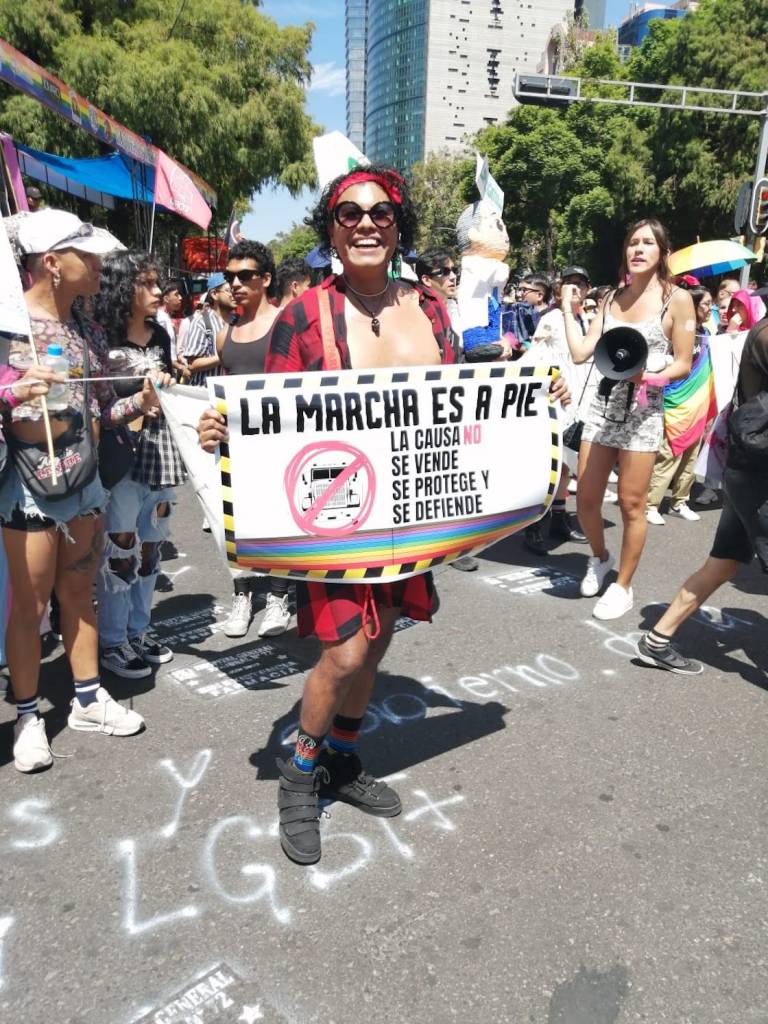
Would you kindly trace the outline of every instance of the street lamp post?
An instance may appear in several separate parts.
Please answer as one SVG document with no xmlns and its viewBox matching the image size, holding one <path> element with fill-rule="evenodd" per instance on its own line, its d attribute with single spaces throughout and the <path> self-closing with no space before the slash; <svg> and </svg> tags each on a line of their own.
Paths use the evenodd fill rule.
<svg viewBox="0 0 768 1024">
<path fill-rule="evenodd" d="M 519 74 L 514 77 L 513 93 L 518 102 L 532 104 L 558 106 L 565 103 L 586 102 L 639 107 L 654 107 L 694 113 L 713 113 L 728 116 L 761 117 L 761 128 L 755 166 L 754 189 L 764 176 L 768 157 L 768 93 L 717 89 L 694 86 L 573 77 Z M 584 86 L 607 86 L 624 91 L 624 95 L 608 97 L 584 94 Z M 743 288 L 749 283 L 749 265 L 742 269 L 741 282 Z M 750 225 L 749 230 L 749 244 L 753 246 L 756 237 Z M 658 98 L 651 98 L 648 94 L 656 94 Z"/>
</svg>

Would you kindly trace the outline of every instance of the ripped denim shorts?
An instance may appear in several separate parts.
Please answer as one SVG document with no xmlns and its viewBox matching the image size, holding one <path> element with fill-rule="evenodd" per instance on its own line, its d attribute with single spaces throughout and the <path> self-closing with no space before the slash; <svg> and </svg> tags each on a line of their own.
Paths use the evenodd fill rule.
<svg viewBox="0 0 768 1024">
<path fill-rule="evenodd" d="M 100 514 L 107 504 L 108 493 L 102 485 L 98 475 L 80 491 L 63 499 L 51 501 L 33 497 L 23 484 L 15 469 L 11 467 L 0 488 L 0 519 L 6 528 L 34 532 L 55 526 L 68 536 L 67 524 L 80 516 Z"/>
</svg>

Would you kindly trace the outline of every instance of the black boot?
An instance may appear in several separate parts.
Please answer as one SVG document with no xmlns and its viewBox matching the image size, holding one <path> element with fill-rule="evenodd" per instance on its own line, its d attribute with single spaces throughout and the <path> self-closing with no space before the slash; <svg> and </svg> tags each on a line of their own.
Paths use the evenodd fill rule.
<svg viewBox="0 0 768 1024">
<path fill-rule="evenodd" d="M 578 527 L 577 521 L 566 510 L 552 510 L 549 529 L 549 535 L 550 539 L 562 541 L 568 541 L 582 544 L 587 543 L 587 538 Z"/>
<path fill-rule="evenodd" d="M 319 820 L 318 790 L 321 778 L 328 779 L 328 774 L 324 769 L 316 767 L 312 773 L 305 773 L 296 768 L 292 761 L 285 762 L 277 758 L 276 763 L 280 773 L 278 798 L 279 818 L 279 836 L 282 849 L 291 860 L 303 865 L 316 863 L 321 855 Z"/>
<path fill-rule="evenodd" d="M 543 556 L 547 555 L 548 551 L 543 532 L 543 524 L 547 521 L 547 516 L 544 519 L 525 528 L 523 543 L 525 548 L 532 553 L 539 556 Z"/>
<path fill-rule="evenodd" d="M 354 753 L 349 755 L 331 754 L 324 748 L 318 759 L 318 768 L 326 773 L 320 787 L 321 797 L 345 802 L 368 814 L 379 817 L 393 817 L 400 814 L 402 808 L 400 799 L 396 791 L 364 770 L 358 755 Z"/>
</svg>

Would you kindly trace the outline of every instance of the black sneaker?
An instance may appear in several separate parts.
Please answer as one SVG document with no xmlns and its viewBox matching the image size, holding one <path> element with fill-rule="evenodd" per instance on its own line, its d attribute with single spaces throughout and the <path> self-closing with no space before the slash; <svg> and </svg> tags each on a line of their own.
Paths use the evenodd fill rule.
<svg viewBox="0 0 768 1024">
<path fill-rule="evenodd" d="M 476 571 L 479 567 L 479 561 L 472 556 L 463 556 L 450 563 L 451 567 L 463 572 L 469 572 Z"/>
<path fill-rule="evenodd" d="M 164 664 L 174 659 L 173 651 L 167 646 L 162 644 L 151 634 L 149 632 L 135 637 L 129 638 L 129 643 L 136 653 L 140 657 L 145 661 L 152 664 Z"/>
<path fill-rule="evenodd" d="M 637 651 L 639 659 L 647 664 L 653 665 L 677 674 L 690 675 L 698 675 L 704 671 L 703 663 L 684 657 L 670 644 L 660 650 L 654 650 L 648 643 L 644 635 L 637 644 Z"/>
<path fill-rule="evenodd" d="M 578 527 L 577 522 L 567 511 L 553 511 L 551 515 L 549 530 L 549 537 L 552 539 L 582 544 L 587 543 L 587 538 Z"/>
<path fill-rule="evenodd" d="M 132 645 L 125 641 L 123 644 L 103 649 L 100 654 L 100 664 L 121 678 L 132 679 L 142 678 L 151 675 L 152 669 L 142 656 L 138 655 Z"/>
<path fill-rule="evenodd" d="M 326 778 L 327 774 L 322 768 L 316 767 L 313 773 L 300 772 L 291 761 L 285 762 L 277 758 L 276 763 L 280 773 L 278 797 L 279 819 L 279 834 L 281 846 L 286 855 L 294 862 L 305 865 L 316 863 L 321 855 L 319 820 L 318 787 L 321 777 Z"/>
<path fill-rule="evenodd" d="M 393 817 L 401 814 L 402 806 L 398 794 L 384 782 L 377 779 L 363 770 L 360 759 L 357 754 L 343 755 L 330 753 L 324 748 L 318 759 L 318 766 L 324 769 L 328 779 L 320 785 L 320 797 L 342 801 L 360 809 L 365 813 L 380 817 Z"/>
</svg>

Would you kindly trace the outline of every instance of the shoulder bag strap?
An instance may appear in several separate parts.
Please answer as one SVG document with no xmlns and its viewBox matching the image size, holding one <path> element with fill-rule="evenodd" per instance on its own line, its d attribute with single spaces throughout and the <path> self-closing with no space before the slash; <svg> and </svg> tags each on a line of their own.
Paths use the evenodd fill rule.
<svg viewBox="0 0 768 1024">
<path fill-rule="evenodd" d="M 331 304 L 329 289 L 321 287 L 318 291 L 318 300 L 320 324 L 324 355 L 323 370 L 338 370 L 342 367 L 334 333 Z"/>
</svg>

